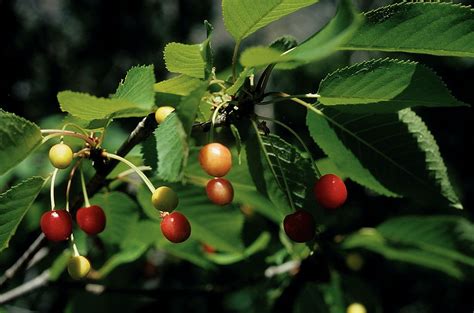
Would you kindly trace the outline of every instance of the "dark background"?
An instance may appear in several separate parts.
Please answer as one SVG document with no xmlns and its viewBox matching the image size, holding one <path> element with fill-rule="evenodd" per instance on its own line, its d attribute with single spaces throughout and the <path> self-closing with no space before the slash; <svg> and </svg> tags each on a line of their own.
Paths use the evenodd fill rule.
<svg viewBox="0 0 474 313">
<path fill-rule="evenodd" d="M 167 74 L 162 57 L 163 46 L 170 41 L 190 43 L 204 38 L 203 20 L 208 19 L 220 28 L 213 43 L 215 49 L 217 70 L 223 70 L 229 65 L 233 42 L 223 32 L 222 23 L 218 24 L 220 9 L 220 1 L 203 0 L 199 1 L 182 0 L 110 1 L 13 0 L 9 1 L 0 0 L 0 107 L 36 122 L 50 115 L 60 113 L 56 98 L 57 91 L 65 90 L 84 91 L 101 97 L 113 93 L 117 85 L 131 66 L 141 64 L 154 64 L 157 80 L 165 79 Z M 474 309 L 472 296 L 473 284 L 453 281 L 440 274 L 413 269 L 404 276 L 404 267 L 391 266 L 379 258 L 371 257 L 372 265 L 364 274 L 367 281 L 377 287 L 379 296 L 385 312 L 470 312 Z M 435 109 L 417 109 L 437 140 L 450 174 L 465 207 L 463 215 L 473 220 L 473 202 L 474 186 L 472 158 L 474 120 L 471 108 Z M 323 62 L 290 72 L 275 72 L 270 88 L 301 93 L 315 90 L 319 82 L 328 72 L 357 60 L 385 55 L 381 53 L 339 53 Z M 458 99 L 474 105 L 474 59 L 450 58 L 421 55 L 391 54 L 392 57 L 407 58 L 426 64 L 439 74 Z M 364 205 L 379 206 L 378 211 L 374 210 L 359 215 L 354 227 L 373 225 L 391 215 L 402 213 L 440 213 L 434 209 L 426 208 L 420 209 L 406 203 L 383 199 L 369 199 L 362 188 L 350 184 L 351 193 Z M 187 303 L 181 295 L 154 296 L 142 303 L 141 310 L 150 311 L 158 304 L 169 312 L 178 312 L 185 308 L 195 311 L 222 310 L 222 297 L 192 295 Z M 275 114 L 300 132 L 305 133 L 304 110 L 287 111 L 279 107 Z M 178 274 L 170 274 L 169 281 L 185 280 L 198 281 L 205 279 L 191 265 L 183 265 L 174 269 Z M 320 22 L 302 24 L 303 31 L 313 31 L 334 13 L 334 1 L 323 1 L 314 7 L 324 13 Z M 275 33 L 266 29 L 249 39 L 250 43 L 268 43 L 268 39 L 279 32 L 285 33 L 285 26 L 291 27 L 291 22 L 277 23 Z M 358 1 L 361 9 L 376 7 L 387 2 L 377 1 Z M 65 304 L 58 295 L 66 294 L 57 290 L 49 299 L 61 309 Z M 125 130 L 130 130 L 137 121 L 120 121 Z M 41 310 L 44 306 L 29 300 L 32 309 Z M 88 295 L 90 303 L 104 300 Z M 302 18 L 314 11 L 303 10 Z M 229 270 L 222 275 L 236 275 Z M 120 295 L 123 300 L 134 295 Z"/>
</svg>

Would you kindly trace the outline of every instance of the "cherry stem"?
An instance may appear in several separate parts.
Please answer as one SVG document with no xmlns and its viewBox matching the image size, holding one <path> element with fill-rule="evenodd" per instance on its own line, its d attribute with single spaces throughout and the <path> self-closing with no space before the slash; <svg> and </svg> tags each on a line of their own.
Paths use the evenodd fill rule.
<svg viewBox="0 0 474 313">
<path fill-rule="evenodd" d="M 137 173 L 147 186 L 149 189 L 152 194 L 154 192 L 156 188 L 154 186 L 145 174 L 136 166 L 131 162 L 120 156 L 111 153 L 103 152 L 104 156 L 108 158 L 115 159 L 126 164 Z"/>
<path fill-rule="evenodd" d="M 133 169 L 129 169 L 119 173 L 116 177 L 116 179 L 121 179 L 131 174 L 135 173 L 135 170 Z M 143 172 L 144 171 L 149 171 L 153 169 L 149 166 L 138 166 L 137 168 Z"/>
<path fill-rule="evenodd" d="M 49 134 L 49 135 L 43 138 L 43 143 L 54 137 L 61 136 L 67 136 L 79 138 L 89 143 L 93 148 L 96 144 L 92 139 L 85 135 L 72 131 L 53 129 L 42 129 L 40 134 Z"/>
<path fill-rule="evenodd" d="M 77 247 L 73 233 L 71 233 L 70 238 L 70 239 L 72 246 L 73 250 L 73 254 L 75 257 L 80 256 L 80 254 Z"/>
<path fill-rule="evenodd" d="M 55 196 L 54 192 L 56 176 L 58 172 L 59 169 L 56 168 L 53 172 L 51 181 L 50 190 L 50 196 L 51 206 L 51 210 L 54 210 L 55 208 Z"/>
<path fill-rule="evenodd" d="M 71 186 L 72 184 L 72 180 L 74 176 L 77 169 L 81 163 L 82 161 L 82 159 L 80 159 L 80 160 L 76 162 L 74 166 L 71 170 L 69 176 L 66 189 L 66 211 L 70 212 L 69 211 L 69 198 Z"/>
<path fill-rule="evenodd" d="M 312 156 L 311 152 L 302 139 L 296 132 L 287 125 L 275 119 L 267 117 L 257 115 L 257 118 L 260 119 L 270 121 L 275 123 L 284 128 L 292 134 L 299 142 L 303 147 L 308 155 L 311 161 L 311 163 L 316 173 L 318 179 L 322 176 L 320 171 L 317 166 L 315 161 Z"/>
<path fill-rule="evenodd" d="M 213 113 L 211 120 L 211 127 L 209 137 L 209 141 L 212 142 L 213 142 L 214 135 L 215 131 L 215 125 L 217 116 L 219 111 L 222 107 L 223 105 L 227 104 L 227 101 L 224 101 L 217 106 Z"/>
<path fill-rule="evenodd" d="M 89 208 L 90 204 L 87 192 L 84 176 L 82 168 L 82 166 L 80 171 L 81 179 L 81 186 L 83 194 L 84 199 L 84 203 L 87 208 L 88 206 Z"/>
<path fill-rule="evenodd" d="M 81 127 L 73 123 L 67 123 L 63 126 L 62 130 L 66 130 L 67 127 L 73 127 L 82 133 L 87 136 L 88 135 L 86 131 Z"/>
<path fill-rule="evenodd" d="M 279 97 L 276 98 L 268 101 L 263 101 L 256 104 L 261 105 L 272 104 L 274 103 L 289 100 L 293 100 L 293 98 L 303 98 L 316 99 L 320 98 L 320 95 L 311 93 L 304 94 L 290 95 L 279 92 L 272 92 L 264 94 L 264 97 L 269 96 L 275 95 Z"/>
</svg>

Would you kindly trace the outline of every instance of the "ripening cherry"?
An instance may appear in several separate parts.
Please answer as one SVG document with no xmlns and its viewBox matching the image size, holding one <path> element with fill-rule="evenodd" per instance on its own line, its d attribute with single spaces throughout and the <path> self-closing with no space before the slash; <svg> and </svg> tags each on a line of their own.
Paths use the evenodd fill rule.
<svg viewBox="0 0 474 313">
<path fill-rule="evenodd" d="M 155 118 L 158 124 L 160 124 L 164 122 L 164 121 L 168 116 L 171 113 L 176 109 L 170 106 L 162 106 L 157 109 L 155 113 Z"/>
<path fill-rule="evenodd" d="M 78 210 L 76 214 L 76 219 L 77 223 L 81 229 L 85 232 L 90 235 L 95 235 L 101 232 L 105 229 L 106 223 L 106 216 L 102 208 L 96 205 L 91 205 L 93 206 L 83 207 Z"/>
<path fill-rule="evenodd" d="M 232 202 L 234 194 L 234 190 L 230 181 L 224 178 L 217 178 L 209 180 L 206 186 L 206 192 L 209 199 L 214 203 L 220 205 L 226 205 Z"/>
<path fill-rule="evenodd" d="M 199 155 L 199 162 L 204 171 L 208 174 L 212 176 L 221 177 L 227 174 L 230 170 L 232 166 L 232 156 L 230 150 L 225 146 L 219 143 L 211 143 L 206 145 L 200 150 Z"/>
<path fill-rule="evenodd" d="M 74 280 L 79 280 L 86 277 L 90 271 L 91 268 L 90 263 L 86 257 L 82 256 L 74 256 L 69 259 L 67 267 L 68 272 L 71 278 L 76 279 Z"/>
<path fill-rule="evenodd" d="M 170 241 L 174 243 L 179 243 L 183 242 L 188 239 L 191 233 L 191 226 L 188 220 L 184 215 L 176 211 L 166 215 L 161 222 L 161 230 L 164 236 Z"/>
<path fill-rule="evenodd" d="M 59 169 L 64 169 L 68 167 L 71 163 L 73 158 L 73 152 L 71 148 L 67 145 L 63 143 L 59 143 L 51 147 L 49 151 L 49 157 L 51 164 L 55 167 Z"/>
<path fill-rule="evenodd" d="M 67 211 L 63 210 L 52 210 L 44 213 L 41 218 L 40 223 L 41 229 L 47 239 L 55 242 L 60 241 L 68 240 L 72 232 L 72 220 L 70 215 Z"/>
<path fill-rule="evenodd" d="M 343 180 L 336 175 L 332 174 L 326 174 L 321 177 L 316 183 L 314 187 L 314 192 L 316 199 L 321 206 L 328 209 L 335 209 L 343 205 L 347 198 L 347 190 Z"/>
<path fill-rule="evenodd" d="M 160 211 L 170 212 L 174 210 L 178 206 L 179 200 L 178 196 L 174 190 L 166 186 L 159 187 L 153 192 L 151 201 L 155 208 Z"/>
<path fill-rule="evenodd" d="M 296 242 L 302 243 L 309 241 L 313 239 L 315 234 L 316 226 L 313 216 L 308 212 L 304 210 L 299 210 L 295 212 L 286 216 L 283 222 L 285 232 L 290 239 Z"/>
</svg>

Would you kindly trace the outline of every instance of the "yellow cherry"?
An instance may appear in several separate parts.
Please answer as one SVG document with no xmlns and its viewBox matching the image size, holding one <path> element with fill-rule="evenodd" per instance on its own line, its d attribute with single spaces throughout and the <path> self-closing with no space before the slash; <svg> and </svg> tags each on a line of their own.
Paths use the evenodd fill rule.
<svg viewBox="0 0 474 313">
<path fill-rule="evenodd" d="M 162 106 L 157 109 L 155 113 L 155 118 L 158 124 L 159 124 L 163 123 L 166 118 L 169 114 L 175 110 L 176 109 L 170 106 Z"/>
<path fill-rule="evenodd" d="M 365 307 L 362 304 L 358 303 L 353 303 L 347 307 L 347 313 L 365 313 L 367 312 Z"/>
<path fill-rule="evenodd" d="M 67 145 L 62 143 L 54 145 L 50 148 L 49 153 L 49 157 L 51 164 L 55 167 L 59 169 L 64 169 L 68 167 L 71 163 L 73 158 L 73 152 L 71 148 Z"/>
<path fill-rule="evenodd" d="M 166 186 L 161 186 L 154 191 L 152 195 L 152 199 L 151 200 L 154 206 L 157 210 L 169 212 L 173 211 L 177 206 L 179 201 L 176 193 L 170 188 Z"/>
<path fill-rule="evenodd" d="M 82 256 L 74 256 L 70 258 L 67 268 L 69 274 L 73 279 L 77 280 L 81 279 L 87 276 L 91 268 L 90 263 L 86 257 Z"/>
</svg>

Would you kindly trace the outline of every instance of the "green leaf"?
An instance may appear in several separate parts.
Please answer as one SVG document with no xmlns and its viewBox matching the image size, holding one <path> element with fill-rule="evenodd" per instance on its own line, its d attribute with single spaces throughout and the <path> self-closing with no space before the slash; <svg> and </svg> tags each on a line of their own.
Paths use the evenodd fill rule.
<svg viewBox="0 0 474 313">
<path fill-rule="evenodd" d="M 137 219 L 133 219 L 127 227 L 126 233 L 122 233 L 122 239 L 120 245 L 120 251 L 110 257 L 98 271 L 101 278 L 106 276 L 117 267 L 121 265 L 133 262 L 141 257 L 148 249 L 151 246 L 156 242 L 156 240 L 162 236 L 159 224 L 151 221 L 138 221 Z M 126 224 L 127 224 L 127 221 L 122 221 Z M 126 202 L 130 201 L 128 198 Z"/>
<path fill-rule="evenodd" d="M 239 75 L 237 79 L 232 86 L 229 87 L 226 91 L 227 94 L 232 95 L 238 94 L 237 93 L 244 84 L 248 77 L 254 74 L 254 70 L 250 68 L 245 68 Z"/>
<path fill-rule="evenodd" d="M 249 167 L 250 172 L 257 188 L 262 194 L 266 195 L 279 210 L 283 216 L 298 208 L 313 209 L 307 205 L 307 201 L 313 197 L 311 189 L 307 186 L 312 186 L 315 181 L 315 176 L 309 160 L 303 157 L 301 153 L 296 148 L 279 137 L 275 135 L 264 135 L 256 131 L 253 135 L 247 142 L 246 150 Z"/>
<path fill-rule="evenodd" d="M 292 36 L 288 35 L 286 35 L 279 38 L 278 38 L 271 43 L 269 47 L 273 49 L 275 49 L 281 52 L 285 52 L 286 51 L 294 48 L 298 46 L 298 44 L 297 39 Z"/>
<path fill-rule="evenodd" d="M 0 175 L 3 174 L 26 158 L 42 141 L 42 136 L 39 127 L 33 123 L 14 114 L 4 111 L 0 109 Z"/>
<path fill-rule="evenodd" d="M 365 13 L 365 23 L 359 28 L 350 41 L 343 45 L 342 49 L 349 50 L 364 50 L 397 51 L 447 56 L 474 57 L 474 12 L 470 7 L 446 2 L 402 2 L 384 7 Z"/>
<path fill-rule="evenodd" d="M 108 193 L 102 193 L 95 195 L 91 200 L 91 204 L 98 205 L 103 209 L 106 216 L 106 222 L 107 224 L 105 230 L 99 234 L 99 237 L 106 242 L 112 244 L 120 244 L 127 237 L 131 227 L 138 222 L 138 212 L 136 208 L 136 203 L 128 196 L 124 193 L 115 191 Z"/>
<path fill-rule="evenodd" d="M 223 0 L 222 2 L 224 22 L 226 28 L 233 38 L 238 42 L 250 35 L 259 29 L 279 19 L 300 9 L 315 3 L 319 0 L 269 0 L 263 1 L 241 0 Z"/>
<path fill-rule="evenodd" d="M 351 0 L 342 0 L 339 5 L 338 10 L 334 18 L 320 31 L 312 36 L 295 48 L 290 51 L 286 54 L 293 62 L 299 65 L 320 60 L 332 54 L 336 49 L 349 40 L 361 24 L 363 22 L 363 18 L 356 10 Z"/>
<path fill-rule="evenodd" d="M 156 138 L 156 146 L 158 153 L 158 173 L 160 178 L 167 181 L 178 181 L 182 178 L 182 173 L 187 157 L 189 150 L 186 133 L 177 115 L 173 112 L 167 117 L 163 123 L 158 126 L 154 133 Z"/>
<path fill-rule="evenodd" d="M 431 70 L 416 62 L 390 59 L 379 59 L 356 64 L 339 70 L 329 75 L 321 82 L 318 93 L 322 96 L 318 99 L 323 105 L 334 106 L 341 110 L 358 113 L 370 112 L 385 113 L 395 112 L 408 107 L 421 106 L 435 107 L 446 106 L 462 106 L 466 104 L 455 99 L 440 78 Z"/>
<path fill-rule="evenodd" d="M 194 90 L 187 96 L 182 99 L 176 108 L 176 113 L 183 126 L 185 132 L 187 136 L 190 136 L 191 132 L 198 110 L 201 100 L 208 87 L 208 82 L 202 83 Z"/>
<path fill-rule="evenodd" d="M 280 65 L 281 68 L 292 68 L 322 59 L 330 55 L 343 44 L 349 40 L 362 22 L 363 18 L 356 11 L 350 0 L 343 0 L 339 6 L 336 16 L 321 30 L 296 47 L 283 53 L 278 49 L 267 47 L 253 47 L 248 49 L 243 52 L 240 60 L 241 64 L 247 67 L 253 67 L 262 66 L 274 63 L 285 63 Z"/>
<path fill-rule="evenodd" d="M 146 110 L 151 108 L 155 103 L 154 83 L 155 84 L 154 68 L 153 64 L 148 66 L 141 66 L 133 67 L 128 71 L 124 81 L 120 83 L 116 91 L 112 98 L 127 100 Z"/>
<path fill-rule="evenodd" d="M 202 84 L 202 80 L 197 78 L 192 77 L 185 75 L 179 75 L 174 77 L 155 84 L 154 89 L 156 93 L 156 103 L 159 105 L 167 105 L 176 106 L 176 104 L 180 102 L 182 97 L 189 95 L 189 93 L 197 88 Z"/>
<path fill-rule="evenodd" d="M 144 165 L 146 166 L 150 166 L 151 167 L 153 172 L 156 172 L 158 167 L 158 154 L 157 150 L 155 134 L 153 133 L 141 143 L 141 152 L 143 160 Z"/>
<path fill-rule="evenodd" d="M 320 109 L 316 106 L 308 110 L 307 123 L 311 135 L 315 141 L 334 162 L 348 177 L 380 194 L 388 196 L 404 195 L 422 203 L 434 205 L 438 207 L 449 206 L 463 208 L 450 183 L 444 163 L 435 140 L 423 121 L 411 110 L 407 109 L 391 114 L 371 114 L 359 115 L 343 113 L 328 107 Z"/>
<path fill-rule="evenodd" d="M 45 179 L 41 177 L 33 177 L 23 181 L 0 195 L 0 252 L 9 246 L 8 245 L 10 240 L 24 216 L 38 195 L 45 181 Z"/>
<path fill-rule="evenodd" d="M 85 120 L 75 116 L 68 114 L 64 117 L 61 127 L 67 124 L 73 124 L 82 128 L 86 130 L 95 131 L 100 131 L 107 127 L 107 126 L 111 121 L 107 119 L 99 119 L 88 121 L 90 120 Z"/>
<path fill-rule="evenodd" d="M 226 176 L 227 179 L 231 181 L 234 189 L 234 198 L 233 203 L 239 203 L 247 205 L 254 209 L 261 214 L 278 224 L 279 224 L 284 216 L 277 209 L 270 201 L 259 192 L 257 190 L 250 175 L 247 163 L 246 150 L 242 148 L 241 155 L 241 164 L 238 163 L 238 156 L 233 151 L 233 168 Z M 205 187 L 210 178 L 201 168 L 198 161 L 198 149 L 193 149 L 190 154 L 190 160 L 191 160 L 185 170 L 186 182 L 202 187 Z"/>
<path fill-rule="evenodd" d="M 340 313 L 345 311 L 346 303 L 345 305 L 344 296 L 341 284 L 341 276 L 336 272 L 331 272 L 331 280 L 327 283 L 316 283 L 310 282 L 305 284 L 304 287 L 298 296 L 295 305 L 295 313 L 302 313 L 311 311 L 314 312 Z"/>
<path fill-rule="evenodd" d="M 226 265 L 236 263 L 246 259 L 252 255 L 266 248 L 270 241 L 271 237 L 268 232 L 263 232 L 258 238 L 241 253 L 222 253 L 218 252 L 211 254 L 206 254 L 207 258 L 211 260 L 215 263 L 222 265 Z"/>
<path fill-rule="evenodd" d="M 158 93 L 165 93 L 177 95 L 181 96 L 185 96 L 189 94 L 189 93 L 197 88 L 202 84 L 202 80 L 192 77 L 185 75 L 179 75 L 163 81 L 154 84 L 154 91 Z"/>
<path fill-rule="evenodd" d="M 49 281 L 54 282 L 58 280 L 63 272 L 66 270 L 69 261 L 72 255 L 71 251 L 69 250 L 64 250 L 54 261 L 50 267 L 49 270 Z"/>
<path fill-rule="evenodd" d="M 140 106 L 125 99 L 114 99 L 100 98 L 84 93 L 68 91 L 63 91 L 58 93 L 57 97 L 62 111 L 67 112 L 72 115 L 88 121 L 102 119 L 133 117 L 140 117 L 148 114 L 151 110 L 141 108 Z"/>
<path fill-rule="evenodd" d="M 202 54 L 203 44 L 198 44 L 190 45 L 172 42 L 165 46 L 164 57 L 167 69 L 171 72 L 183 74 L 197 78 L 204 79 L 206 75 L 205 73 L 207 68 L 206 61 Z"/>
<path fill-rule="evenodd" d="M 363 229 L 358 232 L 347 237 L 342 244 L 345 249 L 364 248 L 380 254 L 389 259 L 411 263 L 441 271 L 456 278 L 460 279 L 464 277 L 463 268 L 467 266 L 474 267 L 474 249 L 467 250 L 459 246 L 460 241 L 456 232 L 459 224 L 467 222 L 463 218 L 451 216 L 405 216 L 389 220 L 381 224 L 375 229 Z"/>
<path fill-rule="evenodd" d="M 158 153 L 158 173 L 161 178 L 168 181 L 178 181 L 182 178 L 183 170 L 187 163 L 189 150 L 188 143 L 189 138 L 196 116 L 201 99 L 207 88 L 207 82 L 201 84 L 198 88 L 193 91 L 187 96 L 182 98 L 174 113 L 171 113 L 155 132 L 156 142 L 156 146 Z"/>
<path fill-rule="evenodd" d="M 230 129 L 235 140 L 235 144 L 237 152 L 238 160 L 238 164 L 241 164 L 241 154 L 242 146 L 241 137 L 238 129 L 234 124 L 230 124 Z"/>
<path fill-rule="evenodd" d="M 344 173 L 345 172 L 342 172 L 330 158 L 321 158 L 323 159 L 319 159 L 315 162 L 317 167 L 321 173 L 321 175 L 330 174 L 334 174 L 338 176 L 342 179 L 345 179 L 346 177 Z"/>
</svg>

